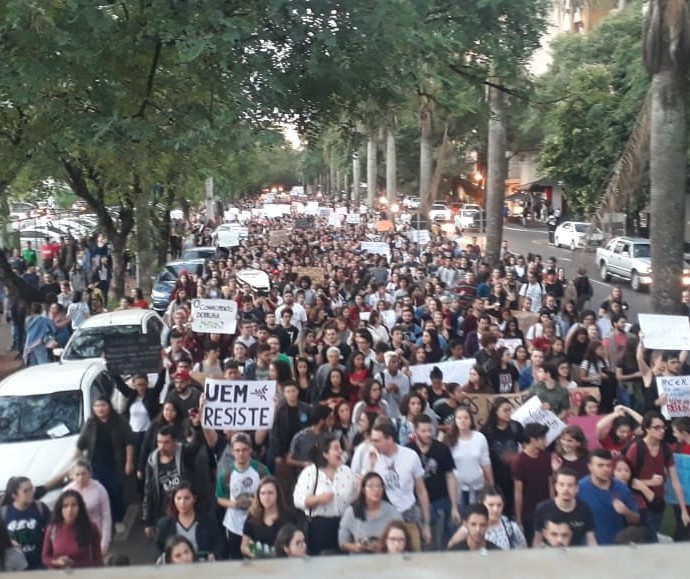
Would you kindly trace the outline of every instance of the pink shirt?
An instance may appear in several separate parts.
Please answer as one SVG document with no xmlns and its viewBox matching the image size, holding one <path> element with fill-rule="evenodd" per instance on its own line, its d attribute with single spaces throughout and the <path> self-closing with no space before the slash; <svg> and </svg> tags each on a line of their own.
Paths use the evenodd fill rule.
<svg viewBox="0 0 690 579">
<path fill-rule="evenodd" d="M 98 528 L 101 538 L 101 545 L 103 553 L 108 550 L 112 537 L 112 521 L 109 497 L 105 488 L 101 483 L 92 478 L 86 487 L 78 487 L 75 482 L 69 483 L 63 490 L 75 490 L 80 493 L 85 503 L 89 517 L 94 525 Z"/>
</svg>

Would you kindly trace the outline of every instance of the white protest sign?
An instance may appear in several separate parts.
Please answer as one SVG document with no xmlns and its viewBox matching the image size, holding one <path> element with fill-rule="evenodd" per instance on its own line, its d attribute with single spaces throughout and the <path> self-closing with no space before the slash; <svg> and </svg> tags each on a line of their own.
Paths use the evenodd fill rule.
<svg viewBox="0 0 690 579">
<path fill-rule="evenodd" d="M 638 318 L 645 348 L 650 349 L 677 350 L 690 350 L 690 320 L 685 316 L 676 316 L 653 314 L 647 314 L 639 313 Z"/>
<path fill-rule="evenodd" d="M 421 245 L 426 245 L 430 240 L 430 234 L 428 230 L 411 230 L 408 234 L 408 238 L 411 242 L 420 244 Z"/>
<path fill-rule="evenodd" d="M 319 217 L 328 217 L 333 213 L 333 209 L 330 207 L 319 207 L 318 212 Z"/>
<path fill-rule="evenodd" d="M 518 338 L 513 339 L 499 338 L 497 342 L 497 347 L 506 347 L 508 350 L 511 356 L 513 355 L 518 346 L 522 345 L 523 341 Z"/>
<path fill-rule="evenodd" d="M 511 418 L 522 424 L 523 426 L 529 423 L 537 423 L 548 427 L 546 438 L 547 445 L 550 445 L 560 434 L 566 425 L 551 411 L 542 409 L 542 402 L 538 397 L 534 396 L 521 406 L 512 412 Z"/>
<path fill-rule="evenodd" d="M 281 206 L 273 204 L 264 204 L 264 210 L 266 217 L 271 218 L 278 218 L 282 217 L 283 213 Z"/>
<path fill-rule="evenodd" d="M 368 312 L 362 311 L 363 312 L 359 312 L 359 319 L 362 321 L 369 321 L 371 313 L 372 312 Z"/>
<path fill-rule="evenodd" d="M 202 333 L 234 334 L 236 330 L 237 303 L 233 300 L 211 299 L 193 299 L 191 313 L 192 331 Z"/>
<path fill-rule="evenodd" d="M 340 228 L 342 224 L 342 215 L 335 213 L 333 213 L 328 216 L 328 226 L 334 227 L 336 228 Z"/>
<path fill-rule="evenodd" d="M 661 408 L 662 413 L 666 419 L 688 416 L 690 416 L 690 376 L 665 376 L 661 377 L 657 377 L 657 385 L 659 393 L 667 398 L 667 402 Z"/>
<path fill-rule="evenodd" d="M 361 220 L 361 218 L 359 214 L 355 213 L 348 213 L 346 219 L 346 223 L 356 225 L 360 224 Z"/>
<path fill-rule="evenodd" d="M 346 215 L 347 213 L 347 207 L 343 206 L 336 207 L 335 212 L 336 213 L 342 215 Z"/>
<path fill-rule="evenodd" d="M 202 427 L 215 430 L 255 430 L 268 429 L 272 427 L 274 418 L 276 381 L 232 381 L 207 379 L 205 383 L 205 401 L 202 414 Z"/>
<path fill-rule="evenodd" d="M 283 215 L 290 215 L 292 211 L 292 207 L 291 204 L 287 204 L 283 203 L 282 204 L 278 204 L 275 206 L 279 207 Z"/>
<path fill-rule="evenodd" d="M 388 243 L 382 242 L 361 242 L 360 247 L 362 251 L 374 254 L 383 255 L 390 258 L 390 247 Z"/>
<path fill-rule="evenodd" d="M 469 381 L 469 370 L 477 363 L 473 357 L 472 359 L 443 362 L 410 366 L 410 379 L 413 384 L 418 383 L 431 384 L 430 375 L 431 371 L 436 367 L 443 373 L 443 383 L 457 383 L 462 386 Z"/>
</svg>

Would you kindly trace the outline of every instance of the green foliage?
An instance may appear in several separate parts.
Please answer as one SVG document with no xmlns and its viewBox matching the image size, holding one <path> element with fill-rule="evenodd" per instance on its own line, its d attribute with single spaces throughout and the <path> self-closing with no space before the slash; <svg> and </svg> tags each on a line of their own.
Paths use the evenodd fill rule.
<svg viewBox="0 0 690 579">
<path fill-rule="evenodd" d="M 609 18 L 587 35 L 563 35 L 553 43 L 553 62 L 548 72 L 540 79 L 535 91 L 535 104 L 531 114 L 520 127 L 521 132 L 535 134 L 535 128 L 542 130 L 544 135 L 540 160 L 541 167 L 548 176 L 564 183 L 564 194 L 570 209 L 576 216 L 588 216 L 598 202 L 614 167 L 623 150 L 631 132 L 647 91 L 649 80 L 643 68 L 641 54 L 642 16 L 638 6 L 632 6 L 621 14 Z"/>
</svg>

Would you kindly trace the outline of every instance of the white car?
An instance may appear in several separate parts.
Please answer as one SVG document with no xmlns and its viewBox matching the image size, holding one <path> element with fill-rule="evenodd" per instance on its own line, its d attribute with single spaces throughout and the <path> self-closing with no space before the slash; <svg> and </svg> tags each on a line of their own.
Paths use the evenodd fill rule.
<svg viewBox="0 0 690 579">
<path fill-rule="evenodd" d="M 66 365 L 58 363 L 47 364 L 30 367 L 11 374 L 0 385 L 0 495 L 4 492 L 8 478 L 19 475 L 29 477 L 35 485 L 41 485 L 67 469 L 72 461 L 78 436 L 86 420 L 91 414 L 92 401 L 102 396 L 112 397 L 115 385 L 103 365 L 88 359 L 79 363 Z M 61 491 L 55 490 L 47 494 L 42 500 L 52 507 Z"/>
<path fill-rule="evenodd" d="M 433 221 L 451 221 L 451 212 L 447 205 L 439 202 L 434 202 L 429 211 L 429 219 Z"/>
<path fill-rule="evenodd" d="M 456 230 L 461 231 L 468 228 L 472 226 L 475 214 L 479 211 L 478 210 L 472 209 L 460 209 L 457 213 L 454 221 Z"/>
<path fill-rule="evenodd" d="M 408 197 L 404 199 L 402 203 L 405 208 L 410 209 L 415 209 L 419 208 L 421 201 L 419 197 Z"/>
<path fill-rule="evenodd" d="M 572 250 L 585 247 L 585 240 L 590 224 L 585 222 L 579 222 L 567 221 L 558 225 L 554 233 L 554 244 L 558 247 L 563 246 L 568 247 Z M 599 246 L 603 240 L 603 233 L 597 228 L 589 238 L 588 244 L 591 246 Z"/>
</svg>

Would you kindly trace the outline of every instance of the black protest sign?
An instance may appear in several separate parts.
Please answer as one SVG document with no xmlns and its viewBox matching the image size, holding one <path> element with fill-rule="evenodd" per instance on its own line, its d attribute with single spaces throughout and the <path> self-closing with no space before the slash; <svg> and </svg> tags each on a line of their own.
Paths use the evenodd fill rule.
<svg viewBox="0 0 690 579">
<path fill-rule="evenodd" d="M 159 373 L 162 364 L 161 355 L 161 346 L 156 336 L 141 334 L 115 334 L 106 336 L 104 348 L 104 353 L 109 372 L 121 375 L 143 373 Z"/>
</svg>

